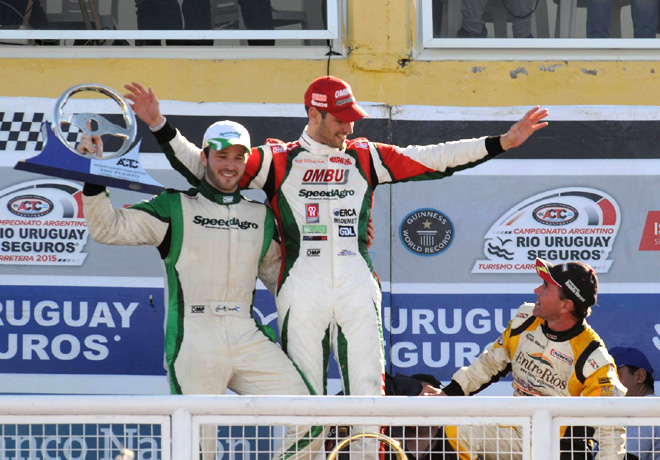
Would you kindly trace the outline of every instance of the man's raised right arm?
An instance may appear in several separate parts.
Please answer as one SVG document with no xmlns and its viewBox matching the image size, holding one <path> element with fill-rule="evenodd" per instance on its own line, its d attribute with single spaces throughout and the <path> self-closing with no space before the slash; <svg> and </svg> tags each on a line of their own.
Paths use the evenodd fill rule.
<svg viewBox="0 0 660 460">
<path fill-rule="evenodd" d="M 161 113 L 158 99 L 151 88 L 145 89 L 140 83 L 134 82 L 124 86 L 130 92 L 123 96 L 130 101 L 131 106 L 137 117 L 148 125 L 173 168 L 184 176 L 191 185 L 197 186 L 204 175 L 204 169 L 200 158 L 201 149 L 190 142 L 175 128 L 171 125 Z"/>
</svg>

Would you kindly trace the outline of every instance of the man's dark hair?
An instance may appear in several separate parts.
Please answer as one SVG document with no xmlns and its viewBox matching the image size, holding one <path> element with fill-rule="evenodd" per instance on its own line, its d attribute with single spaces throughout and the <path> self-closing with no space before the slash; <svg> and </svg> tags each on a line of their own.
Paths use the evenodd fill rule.
<svg viewBox="0 0 660 460">
<path fill-rule="evenodd" d="M 644 382 L 641 384 L 645 387 L 649 389 L 650 389 L 652 393 L 654 390 L 654 379 L 652 374 L 645 369 L 646 375 Z M 629 368 L 628 369 L 631 374 L 634 374 L 640 368 L 635 366 L 629 365 L 624 365 Z"/>
<path fill-rule="evenodd" d="M 578 320 L 582 320 L 589 316 L 591 311 L 591 307 L 584 307 L 578 304 L 574 301 L 566 296 L 562 288 L 560 288 L 559 292 L 559 296 L 560 300 L 572 300 L 574 308 L 572 312 L 574 317 L 578 319 Z"/>
<path fill-rule="evenodd" d="M 329 112 L 318 109 L 317 109 L 321 114 L 322 119 L 325 119 L 327 115 L 327 113 Z M 308 116 L 311 107 L 307 106 L 305 106 L 305 109 Z"/>
</svg>

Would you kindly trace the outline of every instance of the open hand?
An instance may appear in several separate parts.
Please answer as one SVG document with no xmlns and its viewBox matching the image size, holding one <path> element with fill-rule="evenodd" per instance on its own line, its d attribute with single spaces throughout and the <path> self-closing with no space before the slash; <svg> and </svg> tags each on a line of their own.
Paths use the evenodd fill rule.
<svg viewBox="0 0 660 460">
<path fill-rule="evenodd" d="M 137 82 L 132 82 L 134 83 L 123 85 L 130 93 L 124 95 L 125 98 L 129 100 L 132 108 L 138 118 L 146 123 L 152 128 L 160 124 L 164 118 L 160 111 L 159 102 L 151 87 L 147 89 Z"/>
<path fill-rule="evenodd" d="M 547 109 L 541 109 L 539 105 L 530 110 L 517 122 L 511 127 L 507 133 L 501 136 L 500 141 L 502 148 L 506 150 L 517 147 L 527 140 L 533 133 L 547 126 L 549 122 L 544 122 L 540 121 L 547 117 L 549 113 Z"/>
</svg>

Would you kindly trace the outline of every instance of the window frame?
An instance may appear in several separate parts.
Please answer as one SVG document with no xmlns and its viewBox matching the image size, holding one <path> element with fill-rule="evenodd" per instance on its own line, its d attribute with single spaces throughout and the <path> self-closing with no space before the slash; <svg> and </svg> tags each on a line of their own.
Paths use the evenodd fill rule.
<svg viewBox="0 0 660 460">
<path fill-rule="evenodd" d="M 656 60 L 660 59 L 660 39 L 610 38 L 606 39 L 568 38 L 544 38 L 526 39 L 504 38 L 433 38 L 432 0 L 417 0 L 417 45 L 414 58 L 425 61 L 450 60 L 558 60 L 566 61 L 581 60 L 616 61 Z"/>
<path fill-rule="evenodd" d="M 327 59 L 328 45 L 318 45 L 251 47 L 241 44 L 236 44 L 209 46 L 167 46 L 145 47 L 123 46 L 30 46 L 33 40 L 166 40 L 225 40 L 240 41 L 261 39 L 270 40 L 298 41 L 317 40 L 329 41 L 333 51 L 345 57 L 346 51 L 343 41 L 343 34 L 346 15 L 346 0 L 327 0 L 327 28 L 310 30 L 130 30 L 68 30 L 0 29 L 0 57 L 52 57 L 72 58 L 71 50 L 76 49 L 75 57 L 137 57 L 201 59 L 217 58 L 220 52 L 223 58 L 236 59 L 253 59 L 261 57 L 280 59 Z M 18 41 L 8 44 L 7 40 Z"/>
</svg>

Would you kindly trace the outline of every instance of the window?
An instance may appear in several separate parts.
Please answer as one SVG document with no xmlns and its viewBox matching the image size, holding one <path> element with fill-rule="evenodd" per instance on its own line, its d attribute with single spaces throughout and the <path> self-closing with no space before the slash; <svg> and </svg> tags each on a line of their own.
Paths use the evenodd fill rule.
<svg viewBox="0 0 660 460">
<path fill-rule="evenodd" d="M 611 6 L 604 1 L 586 0 L 418 0 L 418 38 L 420 58 L 435 59 L 438 54 L 432 51 L 442 49 L 442 59 L 453 56 L 461 59 L 482 58 L 485 50 L 489 50 L 489 58 L 493 58 L 493 49 L 521 50 L 523 57 L 507 52 L 503 59 L 527 58 L 531 52 L 537 57 L 555 59 L 583 58 L 579 53 L 588 50 L 588 59 L 608 58 L 607 51 L 615 49 L 636 50 L 625 59 L 652 59 L 651 53 L 660 48 L 660 42 L 655 40 L 658 23 L 658 2 L 645 0 L 612 0 Z M 635 2 L 636 12 L 634 21 L 631 12 L 631 2 Z M 591 13 L 587 21 L 587 8 Z"/>
<path fill-rule="evenodd" d="M 136 47 L 173 47 L 196 46 L 195 51 L 204 47 L 240 46 L 313 47 L 323 46 L 326 50 L 328 41 L 333 41 L 338 48 L 341 12 L 339 0 L 181 0 L 65 0 L 1 0 L 0 5 L 0 42 L 4 45 L 31 45 L 36 46 L 59 45 L 73 46 L 92 45 L 107 45 Z"/>
</svg>

